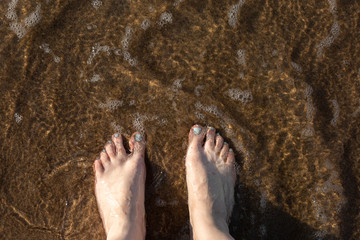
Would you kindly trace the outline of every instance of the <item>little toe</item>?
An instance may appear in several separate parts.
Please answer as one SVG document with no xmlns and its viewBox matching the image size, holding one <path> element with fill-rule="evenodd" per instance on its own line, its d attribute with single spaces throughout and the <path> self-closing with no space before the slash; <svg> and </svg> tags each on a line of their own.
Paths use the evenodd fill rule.
<svg viewBox="0 0 360 240">
<path fill-rule="evenodd" d="M 94 161 L 93 168 L 96 176 L 97 176 L 105 171 L 104 170 L 104 169 L 100 160 L 101 159 L 97 159 Z"/>
<path fill-rule="evenodd" d="M 230 165 L 234 165 L 235 161 L 235 156 L 233 151 L 234 150 L 230 148 L 228 152 L 228 155 L 226 160 L 226 164 Z"/>
<path fill-rule="evenodd" d="M 215 128 L 211 127 L 208 127 L 206 135 L 205 148 L 208 148 L 213 149 L 215 145 Z"/>
<path fill-rule="evenodd" d="M 216 136 L 215 152 L 218 153 L 220 153 L 221 149 L 222 149 L 224 140 L 223 139 L 220 135 L 219 132 Z"/>
<path fill-rule="evenodd" d="M 135 155 L 140 155 L 143 157 L 144 157 L 145 151 L 145 139 L 144 135 L 139 132 L 134 132 L 136 133 L 133 133 L 130 139 L 129 143 L 130 147 L 130 151 Z"/>
<path fill-rule="evenodd" d="M 204 138 L 206 133 L 206 130 L 200 125 L 196 124 L 190 129 L 189 138 L 189 144 L 193 144 L 202 145 L 203 143 Z"/>
<path fill-rule="evenodd" d="M 229 149 L 229 145 L 225 142 L 224 141 L 223 146 L 220 152 L 220 157 L 224 162 L 227 158 Z"/>
<path fill-rule="evenodd" d="M 100 159 L 104 169 L 106 169 L 110 164 L 110 159 L 107 153 L 106 152 L 105 148 L 100 154 Z"/>
<path fill-rule="evenodd" d="M 111 159 L 114 159 L 116 155 L 116 151 L 114 143 L 110 140 L 106 143 L 106 144 L 104 148 L 105 148 L 106 152 Z"/>
<path fill-rule="evenodd" d="M 115 133 L 112 137 L 112 141 L 114 142 L 116 150 L 118 156 L 123 157 L 127 156 L 126 155 L 126 151 L 124 147 L 122 137 L 119 133 Z"/>
</svg>

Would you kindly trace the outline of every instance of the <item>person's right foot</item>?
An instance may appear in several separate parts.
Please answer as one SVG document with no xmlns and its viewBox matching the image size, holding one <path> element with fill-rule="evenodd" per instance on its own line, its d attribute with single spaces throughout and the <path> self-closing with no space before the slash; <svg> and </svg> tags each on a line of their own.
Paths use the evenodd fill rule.
<svg viewBox="0 0 360 240">
<path fill-rule="evenodd" d="M 223 138 L 219 135 L 215 135 L 215 129 L 211 127 L 205 128 L 199 125 L 194 125 L 191 129 L 189 135 L 189 144 L 186 157 L 186 177 L 188 193 L 188 201 L 190 217 L 190 222 L 193 227 L 193 239 L 232 239 L 229 233 L 227 222 L 231 214 L 234 202 L 234 187 L 236 178 L 234 162 L 235 162 L 233 151 L 229 147 L 227 143 L 224 143 Z M 204 141 L 205 135 L 207 140 Z"/>
</svg>

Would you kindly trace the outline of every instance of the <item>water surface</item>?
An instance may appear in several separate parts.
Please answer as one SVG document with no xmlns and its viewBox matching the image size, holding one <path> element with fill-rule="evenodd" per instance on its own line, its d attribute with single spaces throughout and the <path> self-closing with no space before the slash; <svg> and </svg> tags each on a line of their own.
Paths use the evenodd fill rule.
<svg viewBox="0 0 360 240">
<path fill-rule="evenodd" d="M 198 1 L 188 0 L 157 1 L 101 0 L 5 0 L 0 2 L 0 136 L 0 239 L 63 239 L 70 240 L 106 239 L 94 197 L 92 163 L 112 134 L 118 130 L 126 139 L 136 130 L 144 132 L 147 138 L 147 178 L 146 183 L 147 239 L 188 239 L 190 230 L 188 216 L 184 162 L 188 131 L 194 123 L 215 127 L 235 151 L 239 175 L 236 187 L 236 204 L 230 225 L 231 234 L 238 239 L 360 239 L 360 134 L 360 5 L 358 1 L 332 0 L 287 1 L 283 0 Z"/>
</svg>

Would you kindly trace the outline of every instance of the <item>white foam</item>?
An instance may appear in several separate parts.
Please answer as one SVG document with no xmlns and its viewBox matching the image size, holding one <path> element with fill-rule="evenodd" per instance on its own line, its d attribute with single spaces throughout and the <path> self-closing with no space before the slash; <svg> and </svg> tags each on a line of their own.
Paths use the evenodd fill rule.
<svg viewBox="0 0 360 240">
<path fill-rule="evenodd" d="M 96 29 L 97 27 L 97 25 L 93 25 L 95 24 L 92 25 L 88 25 L 87 28 L 89 30 Z"/>
<path fill-rule="evenodd" d="M 260 209 L 263 214 L 266 208 L 267 202 L 267 195 L 265 191 L 264 190 L 261 194 L 260 203 Z"/>
<path fill-rule="evenodd" d="M 115 49 L 114 52 L 115 55 L 122 55 L 122 53 L 121 49 Z"/>
<path fill-rule="evenodd" d="M 115 122 L 112 122 L 111 125 L 113 128 L 115 132 L 119 133 L 123 133 L 124 132 L 124 128 Z"/>
<path fill-rule="evenodd" d="M 31 12 L 29 16 L 25 18 L 24 22 L 26 27 L 32 27 L 39 23 L 42 17 L 40 13 L 41 9 L 41 4 L 38 4 L 36 8 L 33 12 Z"/>
<path fill-rule="evenodd" d="M 128 50 L 131 38 L 134 31 L 130 26 L 127 26 L 125 29 L 125 35 L 122 40 L 121 42 L 123 51 L 122 53 L 124 60 L 128 62 L 131 66 L 136 66 L 138 63 L 137 58 L 132 58 L 130 53 Z M 118 52 L 117 56 L 118 55 L 122 54 L 119 51 L 121 50 L 117 50 Z"/>
<path fill-rule="evenodd" d="M 231 6 L 231 7 L 228 13 L 228 22 L 231 27 L 235 28 L 237 24 L 238 20 L 238 17 L 239 11 L 242 6 L 245 2 L 245 0 L 238 0 L 240 1 L 236 4 Z"/>
<path fill-rule="evenodd" d="M 99 55 L 99 52 L 104 52 L 108 55 L 112 54 L 110 52 L 110 47 L 106 45 L 102 46 L 98 43 L 94 43 L 96 44 L 92 47 L 92 50 L 90 55 L 87 61 L 87 64 L 92 64 L 92 62 L 94 58 L 98 53 Z"/>
<path fill-rule="evenodd" d="M 239 75 L 240 80 L 241 79 L 245 79 L 245 75 L 244 72 L 240 72 Z"/>
<path fill-rule="evenodd" d="M 104 80 L 99 76 L 101 75 L 98 74 L 94 74 L 90 80 L 90 82 L 96 82 Z"/>
<path fill-rule="evenodd" d="M 340 33 L 340 27 L 338 21 L 334 21 L 334 22 L 331 28 L 329 35 L 323 40 L 318 44 L 316 45 L 317 51 L 317 56 L 318 58 L 322 56 L 323 54 L 323 50 L 325 47 L 329 47 L 339 35 Z"/>
<path fill-rule="evenodd" d="M 266 226 L 263 224 L 261 224 L 259 228 L 259 233 L 261 238 L 266 236 L 267 230 Z"/>
<path fill-rule="evenodd" d="M 6 14 L 5 15 L 9 20 L 18 21 L 17 13 L 16 13 L 15 9 L 18 2 L 18 0 L 13 0 L 9 2 L 8 6 L 8 10 Z"/>
<path fill-rule="evenodd" d="M 205 121 L 205 116 L 201 113 L 197 111 L 195 111 L 195 116 L 196 118 L 201 120 L 204 121 Z"/>
<path fill-rule="evenodd" d="M 308 123 L 304 129 L 302 131 L 301 136 L 302 138 L 311 137 L 314 135 L 314 129 L 312 125 Z"/>
<path fill-rule="evenodd" d="M 20 23 L 16 22 L 12 22 L 11 24 L 10 22 L 10 29 L 16 34 L 19 39 L 20 39 L 26 35 L 27 31 L 24 26 Z"/>
<path fill-rule="evenodd" d="M 131 58 L 127 60 L 130 65 L 132 66 L 136 66 L 138 62 L 136 58 Z"/>
<path fill-rule="evenodd" d="M 128 61 L 131 57 L 130 53 L 128 51 L 124 51 L 123 54 L 124 60 Z"/>
<path fill-rule="evenodd" d="M 306 99 L 311 99 L 311 95 L 313 91 L 313 89 L 309 84 L 305 83 L 306 85 L 304 92 Z"/>
<path fill-rule="evenodd" d="M 250 91 L 247 90 L 243 91 L 239 89 L 235 89 L 236 88 L 232 89 L 228 89 L 228 91 L 226 92 L 229 97 L 234 100 L 239 101 L 244 105 L 252 101 L 253 99 L 253 97 Z"/>
<path fill-rule="evenodd" d="M 134 120 L 133 121 L 133 127 L 138 131 L 142 133 L 146 132 L 145 131 L 144 122 L 149 119 L 148 118 L 145 114 L 135 113 L 133 116 Z"/>
<path fill-rule="evenodd" d="M 336 0 L 328 0 L 329 5 L 330 9 L 330 12 L 335 15 L 337 14 L 337 8 L 336 4 L 337 6 Z"/>
<path fill-rule="evenodd" d="M 165 26 L 163 25 L 171 23 L 173 22 L 172 15 L 171 13 L 167 12 L 163 12 L 160 16 L 160 20 L 156 22 L 161 26 Z"/>
<path fill-rule="evenodd" d="M 167 124 L 169 122 L 164 118 L 160 119 L 157 121 L 157 124 L 162 126 Z"/>
<path fill-rule="evenodd" d="M 244 49 L 239 49 L 237 52 L 239 65 L 240 64 L 244 66 L 246 66 L 246 51 Z"/>
<path fill-rule="evenodd" d="M 178 88 L 176 89 L 181 89 L 182 87 L 182 82 L 186 79 L 184 78 L 180 79 L 178 79 L 173 82 L 173 87 Z"/>
<path fill-rule="evenodd" d="M 296 71 L 301 72 L 302 72 L 302 67 L 296 63 L 295 62 L 291 62 L 291 64 Z"/>
<path fill-rule="evenodd" d="M 106 103 L 101 103 L 99 104 L 99 108 L 111 110 L 114 110 L 123 105 L 123 101 L 119 100 L 107 100 Z"/>
<path fill-rule="evenodd" d="M 150 12 L 153 12 L 155 8 L 151 5 L 148 7 L 148 11 Z"/>
<path fill-rule="evenodd" d="M 41 19 L 41 15 L 40 13 L 41 9 L 41 5 L 39 3 L 37 6 L 35 10 L 29 14 L 29 16 L 24 19 L 24 24 L 18 21 L 18 17 L 15 9 L 18 2 L 17 0 L 13 0 L 9 2 L 9 3 L 7 11 L 5 15 L 7 19 L 11 20 L 10 25 L 9 23 L 10 28 L 17 36 L 20 39 L 26 35 L 27 31 L 24 26 L 28 27 L 32 27 L 36 25 Z"/>
<path fill-rule="evenodd" d="M 200 97 L 201 96 L 200 91 L 204 89 L 206 87 L 202 85 L 199 85 L 195 87 L 194 92 L 197 97 Z"/>
<path fill-rule="evenodd" d="M 49 44 L 45 43 L 44 42 L 41 46 L 40 44 L 40 49 L 44 50 L 45 53 L 51 53 L 51 48 L 50 50 Z"/>
<path fill-rule="evenodd" d="M 319 221 L 323 224 L 327 222 L 328 220 L 327 215 L 326 217 L 326 212 L 325 210 L 318 201 L 317 202 L 314 196 L 312 198 L 312 203 L 315 213 L 315 215 L 318 221 Z"/>
<path fill-rule="evenodd" d="M 147 30 L 150 26 L 151 25 L 151 21 L 148 19 L 144 19 L 142 23 L 141 22 L 141 27 L 143 30 Z"/>
<path fill-rule="evenodd" d="M 102 1 L 97 0 L 93 0 L 92 3 L 92 5 L 96 10 L 100 8 L 99 7 L 102 5 Z"/>
<path fill-rule="evenodd" d="M 133 38 L 132 37 L 132 35 L 134 31 L 132 27 L 128 26 L 126 26 L 125 31 L 125 37 L 129 39 Z"/>
<path fill-rule="evenodd" d="M 61 59 L 59 58 L 61 57 L 55 56 L 54 57 L 54 62 L 59 63 Z"/>
<path fill-rule="evenodd" d="M 333 119 L 331 121 L 331 125 L 336 126 L 337 124 L 338 119 L 340 112 L 340 110 L 337 100 L 334 99 L 329 101 L 332 103 L 333 107 Z"/>
<path fill-rule="evenodd" d="M 23 115 L 22 117 L 19 113 L 15 113 L 14 115 L 16 123 L 20 123 L 23 119 Z"/>
<path fill-rule="evenodd" d="M 322 230 L 319 230 L 314 233 L 314 238 L 315 236 L 316 240 L 323 240 L 326 235 L 326 232 Z"/>
<path fill-rule="evenodd" d="M 177 6 L 182 2 L 185 0 L 176 0 L 173 4 L 173 6 Z"/>
</svg>

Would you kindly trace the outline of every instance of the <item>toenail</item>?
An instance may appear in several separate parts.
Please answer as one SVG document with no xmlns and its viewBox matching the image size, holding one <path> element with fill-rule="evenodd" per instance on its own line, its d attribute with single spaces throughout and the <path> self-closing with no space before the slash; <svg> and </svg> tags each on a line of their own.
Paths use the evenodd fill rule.
<svg viewBox="0 0 360 240">
<path fill-rule="evenodd" d="M 102 152 L 106 152 L 105 148 L 104 150 L 103 148 Z"/>
<path fill-rule="evenodd" d="M 110 139 L 108 142 L 109 144 L 113 142 L 111 141 Z"/>
<path fill-rule="evenodd" d="M 215 128 L 213 127 L 209 127 L 209 130 L 215 130 Z"/>
<path fill-rule="evenodd" d="M 113 136 L 118 137 L 119 137 L 119 134 L 117 133 Z"/>
<path fill-rule="evenodd" d="M 233 151 L 230 147 L 229 152 L 233 152 Z"/>
<path fill-rule="evenodd" d="M 215 135 L 220 136 L 220 134 L 218 133 Z"/>
<path fill-rule="evenodd" d="M 194 134 L 199 135 L 201 132 L 201 128 L 199 127 L 194 127 L 193 130 Z"/>
<path fill-rule="evenodd" d="M 226 145 L 229 143 L 225 142 L 222 144 Z"/>
<path fill-rule="evenodd" d="M 138 142 L 142 141 L 143 136 L 140 134 L 135 134 L 135 140 Z"/>
<path fill-rule="evenodd" d="M 97 158 L 97 160 L 101 158 L 98 156 L 97 156 L 96 160 Z"/>
</svg>

